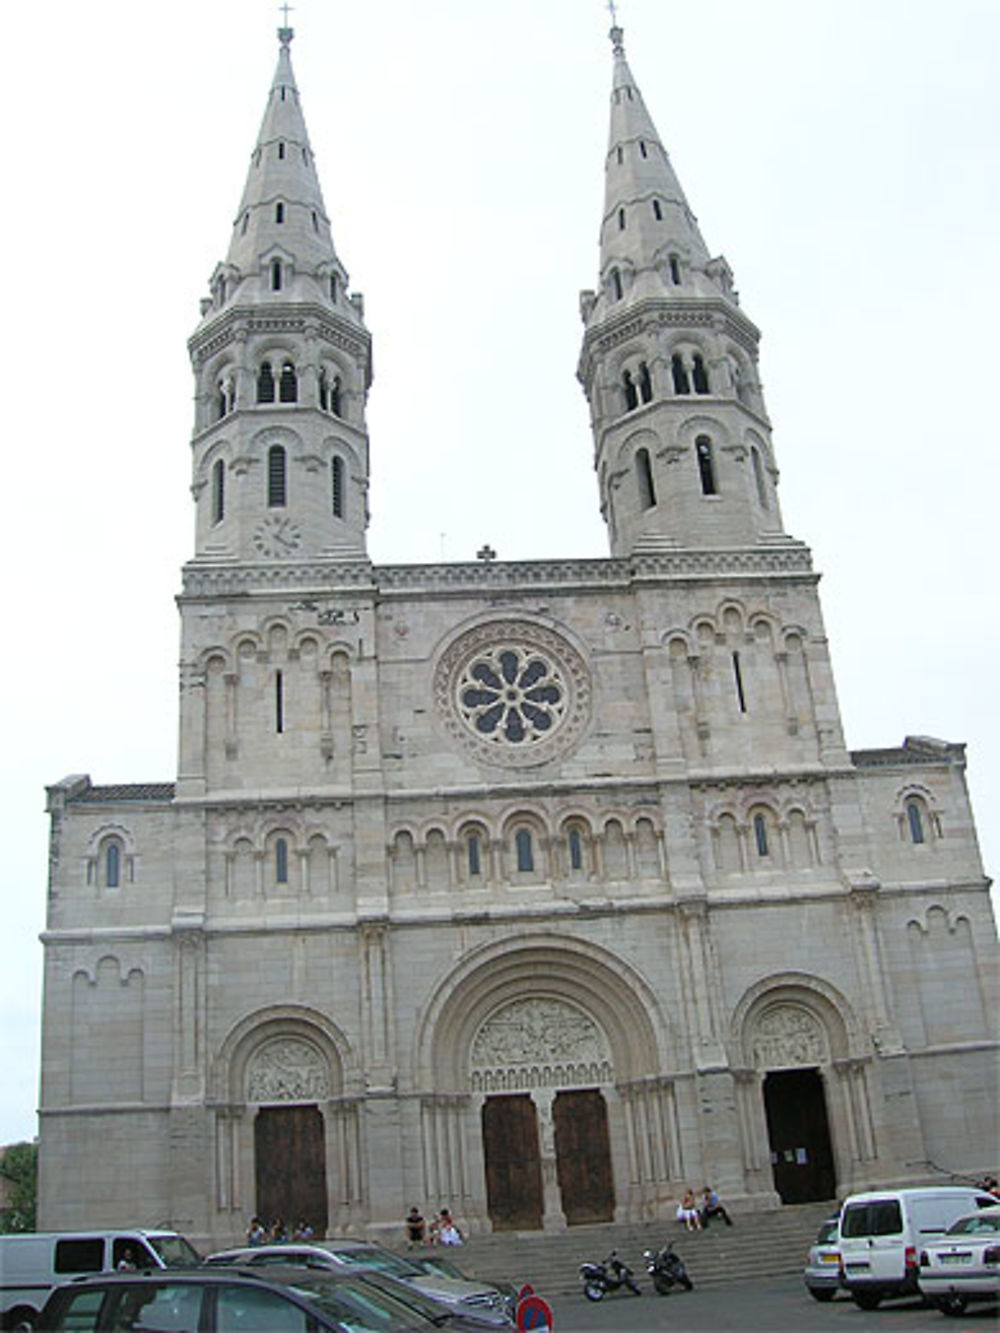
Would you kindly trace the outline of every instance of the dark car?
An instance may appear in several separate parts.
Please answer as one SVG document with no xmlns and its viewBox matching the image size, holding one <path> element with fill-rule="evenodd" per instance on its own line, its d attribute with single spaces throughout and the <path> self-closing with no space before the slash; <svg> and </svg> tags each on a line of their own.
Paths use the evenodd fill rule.
<svg viewBox="0 0 1000 1333">
<path fill-rule="evenodd" d="M 294 1268 L 264 1271 L 233 1268 L 223 1270 L 153 1271 L 95 1275 L 62 1285 L 50 1294 L 36 1326 L 41 1333 L 428 1333 L 433 1326 L 448 1327 L 448 1316 L 433 1320 L 367 1281 L 363 1275 Z"/>
</svg>

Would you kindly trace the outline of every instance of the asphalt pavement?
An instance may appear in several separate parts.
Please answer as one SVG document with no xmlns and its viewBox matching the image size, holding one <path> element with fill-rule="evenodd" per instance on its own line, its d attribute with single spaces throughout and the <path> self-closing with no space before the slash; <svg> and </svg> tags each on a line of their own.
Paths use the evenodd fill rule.
<svg viewBox="0 0 1000 1333">
<path fill-rule="evenodd" d="M 913 1330 L 924 1330 L 928 1333 L 986 1333 L 997 1328 L 996 1308 L 973 1306 L 962 1318 L 950 1318 L 916 1300 L 885 1302 L 876 1311 L 863 1312 L 845 1295 L 825 1304 L 813 1300 L 799 1278 L 769 1279 L 756 1283 L 733 1283 L 659 1297 L 647 1287 L 641 1297 L 615 1293 L 598 1303 L 588 1302 L 582 1294 L 551 1299 L 554 1318 L 554 1333 L 594 1333 L 601 1330 L 617 1333 L 645 1333 L 646 1329 L 679 1333 L 727 1333 L 730 1329 L 742 1333 L 909 1333 Z"/>
</svg>

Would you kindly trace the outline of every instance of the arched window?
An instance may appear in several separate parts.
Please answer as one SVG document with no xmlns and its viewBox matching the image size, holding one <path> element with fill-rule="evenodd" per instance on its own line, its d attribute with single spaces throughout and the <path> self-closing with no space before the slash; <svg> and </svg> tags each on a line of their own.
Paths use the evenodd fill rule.
<svg viewBox="0 0 1000 1333">
<path fill-rule="evenodd" d="M 906 815 L 910 838 L 913 844 L 922 844 L 926 841 L 923 817 L 919 802 L 911 800 L 906 803 Z"/>
<path fill-rule="evenodd" d="M 647 158 L 647 151 L 645 143 L 643 140 L 639 140 L 639 145 L 640 153 L 643 158 Z"/>
<path fill-rule="evenodd" d="M 482 856 L 481 839 L 478 833 L 473 832 L 467 835 L 466 844 L 468 873 L 470 877 L 480 877 L 482 873 Z"/>
<path fill-rule="evenodd" d="M 714 495 L 718 493 L 715 473 L 715 466 L 711 441 L 705 436 L 699 436 L 695 441 L 697 460 L 702 491 L 703 495 Z"/>
<path fill-rule="evenodd" d="M 277 884 L 288 884 L 288 850 L 287 841 L 283 838 L 278 838 L 275 843 L 275 879 Z"/>
<path fill-rule="evenodd" d="M 105 886 L 109 888 L 119 888 L 121 881 L 121 848 L 118 842 L 112 841 L 106 845 L 104 872 Z"/>
<path fill-rule="evenodd" d="M 681 277 L 679 259 L 677 255 L 671 255 L 668 260 L 672 284 L 676 285 L 680 285 L 681 281 Z"/>
<path fill-rule="evenodd" d="M 294 365 L 289 361 L 285 361 L 282 365 L 279 382 L 279 400 L 284 403 L 297 403 L 297 377 Z"/>
<path fill-rule="evenodd" d="M 269 507 L 283 507 L 286 503 L 286 456 L 284 448 L 280 446 L 272 446 L 268 452 L 267 493 L 267 502 Z"/>
<path fill-rule="evenodd" d="M 655 220 L 662 220 L 662 208 L 659 200 L 654 199 L 652 203 Z"/>
<path fill-rule="evenodd" d="M 329 409 L 332 414 L 338 417 L 342 417 L 341 388 L 341 381 L 339 376 L 334 376 L 330 382 L 329 391 Z"/>
<path fill-rule="evenodd" d="M 671 370 L 675 393 L 685 395 L 690 394 L 691 388 L 687 370 L 682 357 L 678 352 L 671 357 Z"/>
<path fill-rule="evenodd" d="M 652 400 L 653 394 L 650 372 L 646 362 L 641 362 L 639 368 L 639 389 L 641 401 L 646 404 Z"/>
<path fill-rule="evenodd" d="M 759 505 L 764 509 L 769 509 L 764 472 L 759 450 L 754 445 L 751 449 L 751 459 Z"/>
<path fill-rule="evenodd" d="M 217 387 L 216 400 L 216 409 L 217 419 L 223 419 L 227 413 L 227 396 L 224 382 L 220 381 Z"/>
<path fill-rule="evenodd" d="M 757 853 L 761 858 L 769 856 L 768 833 L 766 818 L 762 813 L 756 813 L 753 817 L 753 826 L 755 842 Z"/>
<path fill-rule="evenodd" d="M 338 278 L 336 273 L 331 273 L 329 281 L 329 293 L 331 302 L 336 303 L 338 298 Z"/>
<path fill-rule="evenodd" d="M 652 508 L 656 503 L 656 495 L 649 451 L 643 446 L 637 450 L 635 457 L 635 466 L 640 503 L 643 509 Z"/>
<path fill-rule="evenodd" d="M 257 403 L 273 403 L 275 399 L 275 383 L 271 364 L 268 360 L 261 364 L 257 379 Z"/>
<path fill-rule="evenodd" d="M 614 267 L 610 272 L 613 294 L 615 300 L 621 300 L 623 296 L 623 285 L 620 270 Z"/>
<path fill-rule="evenodd" d="M 579 828 L 573 825 L 568 831 L 568 846 L 569 864 L 571 871 L 578 871 L 583 869 L 583 839 Z"/>
<path fill-rule="evenodd" d="M 319 232 L 319 228 L 318 215 L 314 209 L 311 214 L 312 224 L 314 232 L 318 234 Z"/>
<path fill-rule="evenodd" d="M 534 868 L 533 844 L 531 832 L 527 829 L 521 828 L 515 834 L 516 867 L 519 872 L 532 872 Z"/>
<path fill-rule="evenodd" d="M 697 353 L 693 355 L 692 366 L 692 376 L 695 392 L 699 394 L 706 394 L 710 393 L 708 377 L 702 356 Z"/>
<path fill-rule="evenodd" d="M 271 291 L 279 291 L 282 289 L 282 269 L 280 260 L 274 259 L 271 263 Z"/>
<path fill-rule="evenodd" d="M 622 379 L 622 387 L 624 395 L 626 411 L 630 411 L 636 408 L 638 404 L 638 392 L 630 371 L 625 369 Z"/>
<path fill-rule="evenodd" d="M 224 460 L 218 458 L 214 463 L 212 469 L 212 524 L 218 524 L 223 520 L 225 512 L 225 467 Z"/>
<path fill-rule="evenodd" d="M 281 161 L 285 158 L 285 144 L 283 141 L 279 141 L 278 146 L 278 156 Z"/>
<path fill-rule="evenodd" d="M 344 462 L 340 456 L 334 456 L 332 460 L 332 511 L 334 516 L 340 519 L 344 519 Z"/>
<path fill-rule="evenodd" d="M 284 205 L 282 202 L 278 202 L 275 207 L 275 220 L 276 224 L 283 224 L 285 219 L 284 214 Z"/>
<path fill-rule="evenodd" d="M 619 230 L 624 230 L 626 226 L 626 213 L 624 208 L 620 208 L 618 211 L 618 222 Z"/>
</svg>

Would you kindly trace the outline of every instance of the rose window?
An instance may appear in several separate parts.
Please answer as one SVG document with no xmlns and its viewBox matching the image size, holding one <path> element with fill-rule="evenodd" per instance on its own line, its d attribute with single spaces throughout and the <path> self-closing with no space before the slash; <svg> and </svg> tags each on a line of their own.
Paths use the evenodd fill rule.
<svg viewBox="0 0 1000 1333">
<path fill-rule="evenodd" d="M 531 620 L 512 618 L 488 621 L 460 633 L 442 652 L 434 672 L 434 692 L 440 718 L 456 740 L 482 762 L 509 768 L 525 768 L 542 765 L 560 757 L 576 744 L 590 717 L 591 693 L 590 674 L 583 656 L 564 634 Z"/>
<path fill-rule="evenodd" d="M 505 646 L 479 655 L 467 665 L 458 682 L 457 699 L 464 720 L 480 737 L 500 743 L 529 746 L 544 738 L 558 725 L 566 711 L 568 692 L 560 671 L 545 655 L 529 647 Z"/>
</svg>

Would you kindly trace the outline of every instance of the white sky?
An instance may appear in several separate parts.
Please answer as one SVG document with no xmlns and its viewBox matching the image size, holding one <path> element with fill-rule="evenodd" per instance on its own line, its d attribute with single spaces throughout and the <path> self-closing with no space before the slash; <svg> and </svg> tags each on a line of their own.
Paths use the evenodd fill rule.
<svg viewBox="0 0 1000 1333">
<path fill-rule="evenodd" d="M 772 420 L 786 527 L 813 547 L 850 746 L 896 745 L 910 732 L 969 742 L 971 785 L 987 867 L 997 866 L 1000 745 L 995 535 L 998 464 L 995 412 L 1000 4 L 988 0 L 751 0 L 619 0 L 630 63 L 712 251 L 730 259 L 746 312 L 763 331 L 762 374 Z M 47 854 L 44 785 L 83 771 L 98 783 L 174 778 L 179 567 L 194 548 L 188 465 L 192 386 L 185 348 L 214 264 L 224 256 L 277 54 L 277 8 L 263 0 L 176 0 L 170 5 L 49 0 L 8 58 L 3 210 L 6 608 L 3 906 L 0 964 L 0 1143 L 35 1133 L 39 991 Z M 595 284 L 611 60 L 602 0 L 298 0 L 293 59 L 339 254 L 365 297 L 377 371 L 368 413 L 373 458 L 371 552 L 379 563 L 471 558 L 487 539 L 504 559 L 607 554 L 598 512 L 585 403 L 574 376 L 581 335 L 577 292 Z"/>
</svg>

